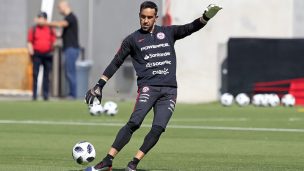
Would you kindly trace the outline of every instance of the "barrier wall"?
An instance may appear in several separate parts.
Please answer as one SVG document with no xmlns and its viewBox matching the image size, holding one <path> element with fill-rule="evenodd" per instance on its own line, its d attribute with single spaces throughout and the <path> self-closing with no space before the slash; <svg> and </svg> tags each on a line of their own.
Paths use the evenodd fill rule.
<svg viewBox="0 0 304 171">
<path fill-rule="evenodd" d="M 28 52 L 26 48 L 17 48 L 15 49 L 0 49 L 0 94 L 13 94 L 17 93 L 17 94 L 21 93 L 22 94 L 27 93 L 25 94 L 31 93 L 32 89 L 32 64 Z"/>
<path fill-rule="evenodd" d="M 227 80 L 228 89 L 227 91 L 235 95 L 239 93 L 246 93 L 251 94 L 254 88 L 254 84 L 258 82 L 270 82 L 304 77 L 304 39 L 264 39 L 246 38 L 236 38 L 234 39 L 230 39 L 228 45 L 228 50 L 227 67 L 228 71 Z"/>
</svg>

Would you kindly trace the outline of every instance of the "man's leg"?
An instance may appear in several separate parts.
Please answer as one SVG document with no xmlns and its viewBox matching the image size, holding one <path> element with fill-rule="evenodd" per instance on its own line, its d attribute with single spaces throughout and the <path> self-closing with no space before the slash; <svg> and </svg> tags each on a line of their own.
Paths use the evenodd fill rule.
<svg viewBox="0 0 304 171">
<path fill-rule="evenodd" d="M 160 88 L 156 87 L 144 87 L 139 90 L 139 92 L 134 109 L 134 110 L 128 122 L 124 127 L 120 129 L 112 146 L 114 148 L 118 151 L 119 151 L 128 143 L 131 138 L 132 134 L 139 128 L 147 114 L 151 109 L 154 105 L 159 96 L 160 90 Z"/>
<path fill-rule="evenodd" d="M 39 72 L 39 68 L 41 63 L 40 57 L 36 54 L 34 54 L 33 59 L 33 95 L 32 99 L 35 100 L 37 99 L 37 80 Z"/>
<path fill-rule="evenodd" d="M 146 136 L 142 145 L 134 157 L 132 161 L 130 161 L 128 165 L 126 170 L 128 171 L 132 171 L 136 170 L 136 168 L 141 159 L 155 146 L 159 139 L 161 135 L 165 130 L 174 110 L 176 102 L 177 90 L 176 88 L 164 87 L 160 89 L 162 90 L 163 96 L 157 100 L 157 101 L 154 106 L 154 117 L 152 127 L 150 131 Z"/>
<path fill-rule="evenodd" d="M 106 157 L 99 163 L 94 167 L 96 170 L 100 169 L 104 167 L 111 167 L 112 165 L 112 161 L 114 158 L 119 152 L 130 140 L 134 132 L 139 128 L 148 112 L 150 111 L 156 100 L 159 96 L 160 88 L 146 87 L 144 87 L 140 89 L 139 88 L 138 95 L 135 106 L 134 105 L 134 110 L 128 122 L 125 126 L 121 128 L 117 134 L 112 146 L 109 151 Z"/>
<path fill-rule="evenodd" d="M 45 55 L 42 60 L 43 68 L 44 66 L 43 73 L 43 96 L 44 100 L 48 100 L 49 96 L 49 88 L 50 84 L 49 86 L 50 75 L 49 75 L 51 71 L 52 67 L 52 56 L 50 55 Z"/>
<path fill-rule="evenodd" d="M 77 94 L 77 84 L 76 67 L 76 62 L 79 55 L 79 49 L 75 48 L 68 48 L 64 51 L 65 61 L 65 65 L 66 75 L 69 85 L 69 92 L 70 90 L 69 96 L 76 98 Z"/>
<path fill-rule="evenodd" d="M 136 124 L 132 123 L 132 122 L 130 119 L 129 121 L 125 126 L 121 128 L 117 134 L 113 144 L 108 153 L 102 161 L 97 164 L 94 168 L 95 169 L 99 171 L 104 170 L 109 171 L 107 170 L 111 170 L 113 160 L 122 148 L 129 142 L 131 138 L 133 133 L 139 128 L 142 121 L 140 121 Z M 135 113 L 131 114 L 134 115 L 134 114 Z"/>
</svg>

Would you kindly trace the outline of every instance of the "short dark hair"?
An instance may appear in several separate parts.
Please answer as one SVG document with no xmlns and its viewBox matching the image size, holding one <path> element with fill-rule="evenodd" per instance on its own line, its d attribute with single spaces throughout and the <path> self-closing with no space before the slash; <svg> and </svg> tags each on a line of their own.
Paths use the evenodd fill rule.
<svg viewBox="0 0 304 171">
<path fill-rule="evenodd" d="M 47 13 L 43 11 L 42 11 L 38 13 L 37 17 L 42 17 L 46 19 L 47 19 Z"/>
<path fill-rule="evenodd" d="M 156 11 L 155 15 L 157 15 L 158 9 L 157 5 L 153 2 L 151 1 L 147 1 L 143 2 L 140 6 L 140 12 L 144 9 L 148 8 L 155 9 L 155 13 Z"/>
</svg>

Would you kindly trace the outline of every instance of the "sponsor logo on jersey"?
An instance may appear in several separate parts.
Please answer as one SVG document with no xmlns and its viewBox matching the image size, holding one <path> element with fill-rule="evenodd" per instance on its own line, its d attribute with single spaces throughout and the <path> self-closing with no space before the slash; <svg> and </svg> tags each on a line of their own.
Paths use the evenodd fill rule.
<svg viewBox="0 0 304 171">
<path fill-rule="evenodd" d="M 159 62 L 151 62 L 146 64 L 146 68 L 157 67 L 158 66 L 167 65 L 171 65 L 171 61 L 167 60 Z"/>
<path fill-rule="evenodd" d="M 144 41 L 146 39 L 143 38 L 138 40 L 139 43 Z"/>
<path fill-rule="evenodd" d="M 155 75 L 165 75 L 169 74 L 169 69 L 167 68 L 162 69 L 164 70 L 158 70 L 152 71 L 152 74 Z"/>
<path fill-rule="evenodd" d="M 163 44 L 153 45 L 145 46 L 141 48 L 141 51 L 145 51 L 150 49 L 154 49 L 168 47 L 170 46 L 169 43 L 161 43 Z"/>
<path fill-rule="evenodd" d="M 159 57 L 164 57 L 169 56 L 172 54 L 169 52 L 163 52 L 165 53 L 161 53 L 151 54 L 145 55 L 144 59 L 146 60 Z"/>
<path fill-rule="evenodd" d="M 158 34 L 157 32 L 157 37 L 159 40 L 163 40 L 165 38 L 165 34 L 163 32 L 159 32 Z"/>
</svg>

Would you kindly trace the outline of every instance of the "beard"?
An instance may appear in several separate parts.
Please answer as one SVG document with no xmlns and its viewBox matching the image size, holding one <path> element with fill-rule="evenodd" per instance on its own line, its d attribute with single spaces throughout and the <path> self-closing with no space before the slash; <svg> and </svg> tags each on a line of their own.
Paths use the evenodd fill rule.
<svg viewBox="0 0 304 171">
<path fill-rule="evenodd" d="M 142 25 L 141 28 L 143 31 L 150 32 L 153 30 L 154 25 L 152 26 L 148 26 Z"/>
</svg>

